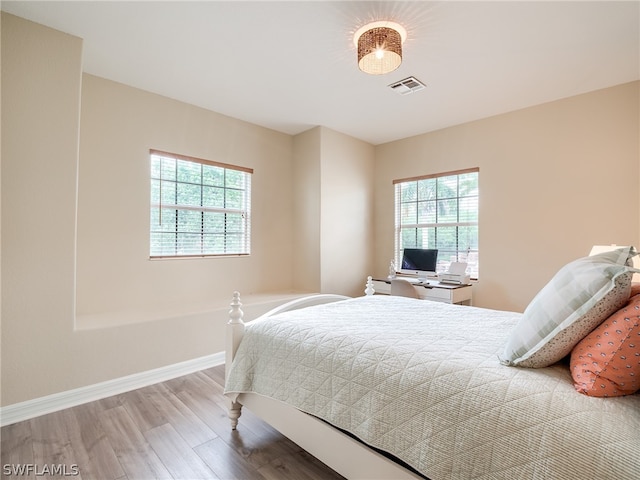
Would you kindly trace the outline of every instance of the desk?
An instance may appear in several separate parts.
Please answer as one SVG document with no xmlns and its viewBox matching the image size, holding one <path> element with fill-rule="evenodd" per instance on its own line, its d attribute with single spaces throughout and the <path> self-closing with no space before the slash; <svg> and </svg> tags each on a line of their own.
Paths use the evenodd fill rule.
<svg viewBox="0 0 640 480">
<path fill-rule="evenodd" d="M 425 283 L 416 283 L 415 280 L 411 282 L 421 299 L 466 305 L 472 305 L 472 285 L 463 285 L 447 284 L 432 280 Z M 391 290 L 390 281 L 387 279 L 372 279 L 375 293 L 389 295 Z"/>
</svg>

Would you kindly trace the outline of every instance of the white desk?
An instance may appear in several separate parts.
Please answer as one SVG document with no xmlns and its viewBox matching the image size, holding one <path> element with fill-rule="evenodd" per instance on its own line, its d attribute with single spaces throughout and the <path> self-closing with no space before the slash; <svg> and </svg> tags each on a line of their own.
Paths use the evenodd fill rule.
<svg viewBox="0 0 640 480">
<path fill-rule="evenodd" d="M 464 285 L 446 284 L 431 280 L 425 283 L 417 283 L 414 278 L 411 282 L 421 299 L 466 305 L 472 305 L 472 285 Z M 387 279 L 373 279 L 373 285 L 376 294 L 382 294 L 389 295 L 391 290 L 390 281 Z"/>
</svg>

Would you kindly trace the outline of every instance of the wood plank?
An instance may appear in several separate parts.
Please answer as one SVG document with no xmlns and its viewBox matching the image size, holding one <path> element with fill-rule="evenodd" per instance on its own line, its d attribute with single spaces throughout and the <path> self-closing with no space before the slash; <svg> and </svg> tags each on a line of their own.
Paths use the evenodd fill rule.
<svg viewBox="0 0 640 480">
<path fill-rule="evenodd" d="M 190 409 L 163 384 L 159 384 L 154 386 L 156 394 L 150 397 L 150 401 L 152 401 L 165 418 L 169 420 L 171 424 L 191 448 L 207 442 L 213 439 L 217 438 L 217 434 L 211 429 Z"/>
<path fill-rule="evenodd" d="M 168 422 L 167 418 L 154 400 L 158 393 L 154 385 L 127 392 L 122 395 L 123 405 L 142 433 L 153 428 L 164 424 Z"/>
<path fill-rule="evenodd" d="M 165 424 L 145 432 L 145 436 L 155 451 L 175 479 L 195 479 L 202 480 L 213 479 L 215 480 L 219 478 L 194 451 L 189 446 L 173 427 L 171 424 Z"/>
<path fill-rule="evenodd" d="M 181 378 L 178 384 L 170 382 L 165 382 L 171 385 L 171 390 L 176 393 L 179 399 L 182 391 L 184 396 L 190 396 L 192 401 L 205 403 L 207 408 L 214 403 L 218 408 L 212 410 L 219 414 L 214 424 L 223 430 L 216 430 L 217 435 L 226 437 L 226 435 L 230 430 L 230 421 L 228 418 L 228 409 L 229 399 L 223 394 L 223 385 L 216 382 L 208 375 L 204 371 L 200 371 L 186 377 Z M 281 435 L 275 429 L 255 416 L 250 410 L 243 409 L 241 424 L 241 428 L 245 430 L 248 429 L 257 436 L 265 436 Z M 225 367 L 221 366 L 213 368 L 219 370 Z M 191 409 L 195 409 L 194 404 Z"/>
<path fill-rule="evenodd" d="M 227 411 L 211 401 L 210 399 L 202 398 L 199 392 L 183 391 L 177 396 L 206 423 L 217 435 L 255 468 L 265 465 L 272 459 L 291 452 L 289 445 L 292 445 L 280 434 L 269 437 L 261 437 L 253 433 L 246 421 L 242 431 L 231 431 L 230 423 L 227 415 Z"/>
<path fill-rule="evenodd" d="M 258 470 L 260 474 L 268 480 L 345 480 L 342 476 L 332 470 L 327 466 L 313 457 L 301 449 L 297 453 L 275 459 L 268 464 Z"/>
<path fill-rule="evenodd" d="M 197 392 L 217 403 L 222 404 L 226 404 L 227 397 L 224 394 L 223 385 L 217 383 L 210 377 L 202 372 L 194 372 L 194 373 L 183 377 L 165 382 L 165 385 L 176 395 L 182 391 Z"/>
<path fill-rule="evenodd" d="M 211 378 L 214 382 L 223 387 L 224 387 L 225 383 L 225 364 L 217 366 L 202 370 L 202 372 Z"/>
<path fill-rule="evenodd" d="M 118 394 L 110 397 L 106 397 L 95 401 L 90 403 L 95 404 L 97 408 L 98 406 L 100 411 L 101 411 L 120 406 L 124 405 L 124 394 Z"/>
<path fill-rule="evenodd" d="M 64 412 L 54 412 L 30 420 L 32 436 L 33 462 L 38 470 L 35 475 L 39 477 L 38 472 L 42 473 L 46 468 L 51 474 L 46 478 L 66 478 L 65 473 L 73 473 L 77 468 L 78 464 L 65 423 Z M 82 475 L 78 474 L 73 477 L 79 479 Z"/>
<path fill-rule="evenodd" d="M 231 430 L 230 423 L 227 415 L 227 411 L 222 408 L 209 397 L 197 391 L 183 391 L 175 395 L 178 399 L 190 409 L 212 430 L 219 436 L 226 437 Z"/>
<path fill-rule="evenodd" d="M 103 425 L 105 432 L 114 451 L 127 476 L 131 479 L 143 479 L 147 478 L 166 479 L 172 479 L 171 475 L 155 452 L 148 443 L 124 407 L 120 406 L 100 412 L 99 417 Z"/>
<path fill-rule="evenodd" d="M 131 416 L 138 427 L 143 433 L 153 428 L 170 422 L 187 442 L 191 448 L 217 437 L 216 433 L 207 426 L 195 413 L 185 406 L 165 384 L 160 383 L 129 392 L 123 395 L 123 405 Z M 190 384 L 192 388 L 202 388 L 201 383 L 196 387 Z"/>
<path fill-rule="evenodd" d="M 1 432 L 0 460 L 3 467 L 1 474 L 1 478 L 10 478 L 5 473 L 5 465 L 9 468 L 20 468 L 20 465 L 30 464 L 34 463 L 32 444 L 31 425 L 30 421 L 26 421 L 2 427 Z M 27 472 L 19 478 L 32 480 L 36 478 L 34 472 Z"/>
<path fill-rule="evenodd" d="M 244 456 L 239 453 L 220 438 L 219 437 L 195 448 L 195 451 L 218 477 L 223 480 L 249 479 L 256 480 L 264 480 L 264 477 L 248 462 Z"/>
<path fill-rule="evenodd" d="M 125 477 L 125 473 L 111 445 L 98 416 L 100 411 L 98 403 L 89 403 L 63 411 L 64 416 L 71 443 L 79 465 L 81 474 L 84 479 L 109 480 L 115 480 Z"/>
<path fill-rule="evenodd" d="M 248 463 L 256 469 L 265 465 L 270 461 L 281 456 L 298 452 L 300 448 L 272 427 L 254 415 L 251 411 L 244 409 L 241 424 L 238 431 L 231 430 L 228 415 L 228 399 L 223 394 L 223 386 L 215 381 L 203 371 L 182 378 L 176 382 L 171 381 L 167 382 L 172 390 L 177 392 L 176 396 L 210 426 L 222 440 Z M 214 367 L 213 368 L 223 372 L 224 366 Z"/>
<path fill-rule="evenodd" d="M 340 475 L 325 464 L 301 448 L 295 458 L 297 467 L 308 474 L 313 478 L 329 480 L 327 479 L 340 479 L 344 480 L 344 477 Z"/>
</svg>

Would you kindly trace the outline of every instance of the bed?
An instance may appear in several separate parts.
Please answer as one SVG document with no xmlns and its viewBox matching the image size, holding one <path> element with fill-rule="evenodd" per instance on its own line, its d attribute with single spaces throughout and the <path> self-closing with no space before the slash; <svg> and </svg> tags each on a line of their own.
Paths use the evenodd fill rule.
<svg viewBox="0 0 640 480">
<path fill-rule="evenodd" d="M 375 479 L 609 479 L 634 479 L 640 476 L 640 394 L 598 399 L 577 392 L 568 366 L 563 360 L 545 368 L 512 368 L 499 359 L 509 336 L 524 314 L 374 294 L 369 284 L 366 296 L 355 298 L 319 294 L 288 304 L 244 325 L 239 294 L 235 293 L 231 308 L 228 339 L 226 393 L 230 400 L 230 416 L 233 428 L 237 427 L 242 407 L 247 407 L 346 478 Z"/>
</svg>

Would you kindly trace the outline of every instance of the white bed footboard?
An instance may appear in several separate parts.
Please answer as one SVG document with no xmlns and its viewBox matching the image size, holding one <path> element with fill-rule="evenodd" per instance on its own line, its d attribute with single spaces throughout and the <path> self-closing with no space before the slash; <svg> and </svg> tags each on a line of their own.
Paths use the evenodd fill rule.
<svg viewBox="0 0 640 480">
<path fill-rule="evenodd" d="M 243 319 L 244 314 L 242 310 L 242 305 L 239 292 L 235 291 L 233 295 L 233 299 L 230 305 L 229 320 L 227 324 L 226 339 L 225 362 L 225 378 L 228 372 L 244 334 L 245 326 Z M 258 318 L 265 318 L 276 314 L 307 307 L 344 300 L 350 298 L 346 296 L 331 294 L 317 294 L 293 300 L 271 310 Z M 229 410 L 228 414 L 231 421 L 231 425 L 233 430 L 237 429 L 238 420 L 241 414 L 241 410 L 242 404 L 236 401 L 229 400 Z"/>
</svg>

